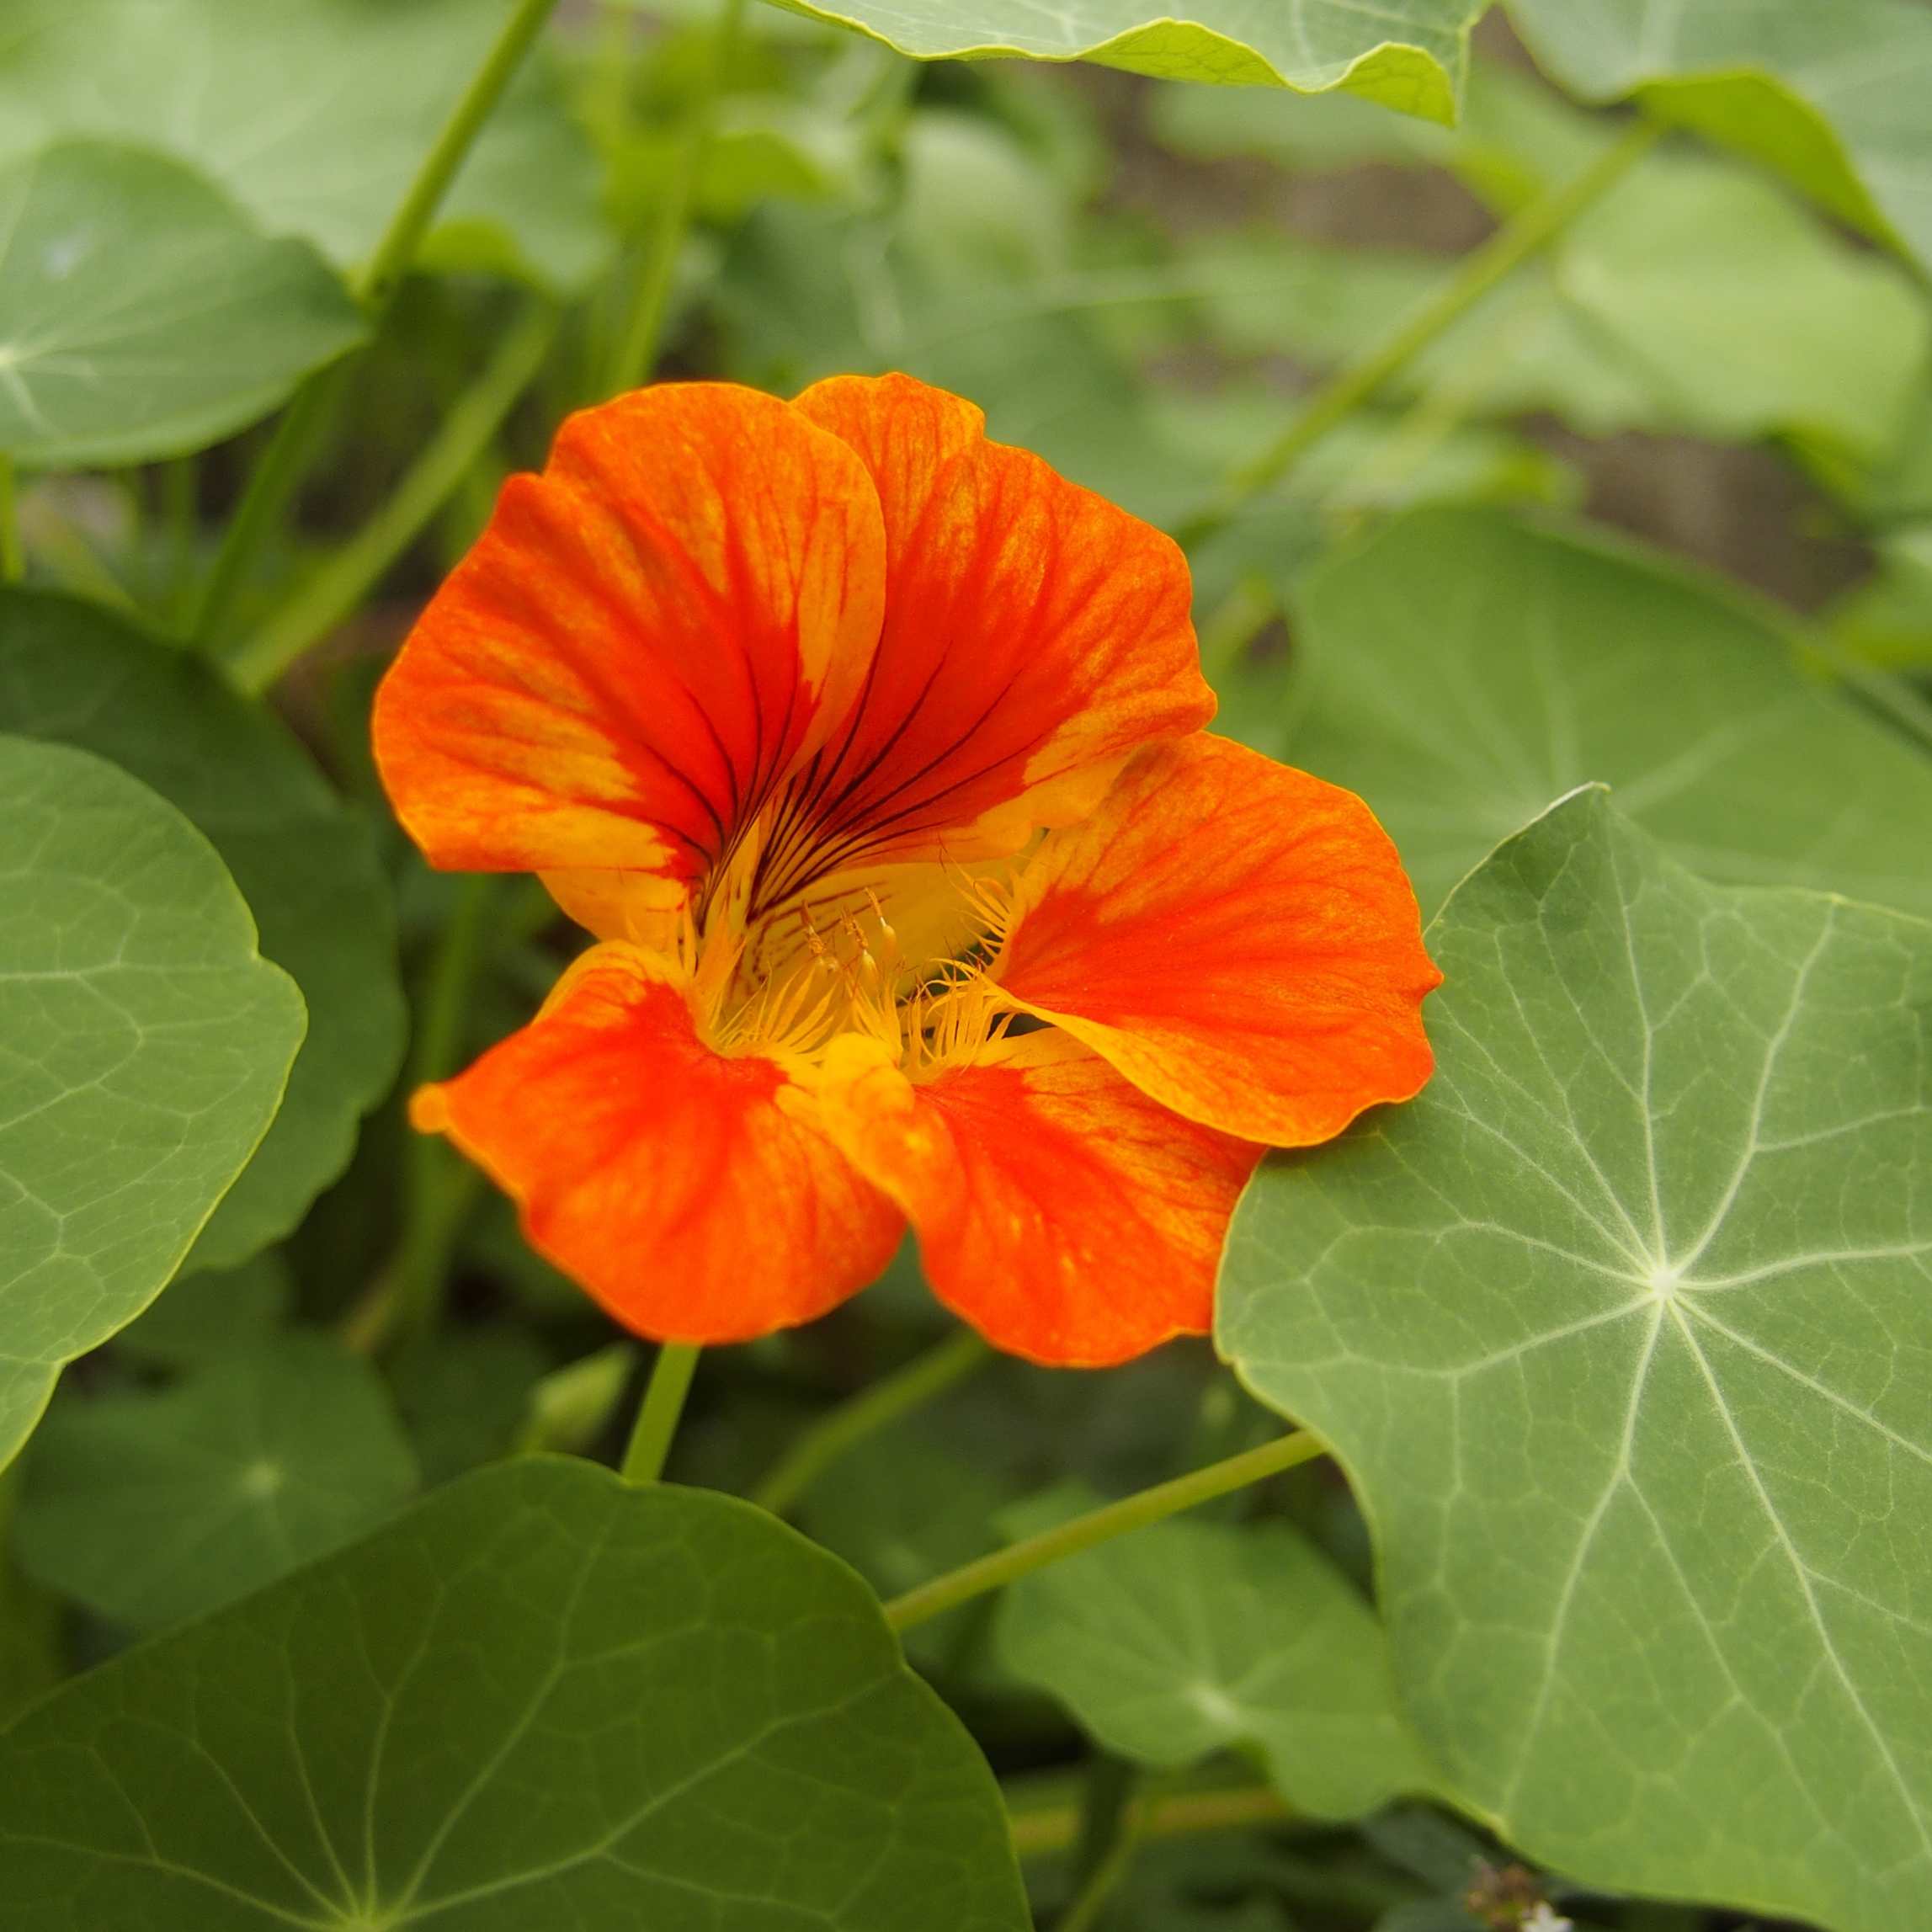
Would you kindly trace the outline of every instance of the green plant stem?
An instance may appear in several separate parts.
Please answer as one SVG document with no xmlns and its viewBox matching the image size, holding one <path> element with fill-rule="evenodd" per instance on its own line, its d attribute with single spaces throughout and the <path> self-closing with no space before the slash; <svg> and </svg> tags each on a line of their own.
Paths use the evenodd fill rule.
<svg viewBox="0 0 1932 1932">
<path fill-rule="evenodd" d="M 448 118 L 372 254 L 352 284 L 352 290 L 366 310 L 378 317 L 391 301 L 456 172 L 557 3 L 557 0 L 519 0 Z"/>
<path fill-rule="evenodd" d="M 938 1397 L 965 1376 L 992 1358 L 988 1347 L 973 1331 L 962 1329 L 834 1408 L 804 1430 L 752 1492 L 750 1500 L 775 1514 L 783 1513 L 833 1463 L 857 1443 Z"/>
<path fill-rule="evenodd" d="M 258 693 L 271 685 L 301 653 L 349 615 L 430 521 L 485 450 L 542 360 L 556 333 L 558 314 L 548 302 L 534 302 L 504 334 L 477 380 L 455 402 L 435 434 L 381 507 L 279 611 L 242 643 L 229 659 L 230 675 L 246 690 Z"/>
<path fill-rule="evenodd" d="M 1520 211 L 1461 261 L 1442 285 L 1381 343 L 1313 391 L 1278 437 L 1256 457 L 1232 474 L 1220 498 L 1174 533 L 1184 546 L 1193 545 L 1222 527 L 1251 499 L 1275 483 L 1312 448 L 1524 263 L 1553 242 L 1569 225 L 1618 183 L 1661 137 L 1661 125 L 1639 120 L 1597 159 L 1567 182 Z"/>
<path fill-rule="evenodd" d="M 601 386 L 604 395 L 617 394 L 647 381 L 656 363 L 679 257 L 689 221 L 716 120 L 717 98 L 743 10 L 744 0 L 722 0 L 697 95 L 692 103 L 668 187 L 648 237 L 632 300 L 616 332 L 615 344 Z"/>
<path fill-rule="evenodd" d="M 280 419 L 265 451 L 255 464 L 186 625 L 189 641 L 201 649 L 211 647 L 229 620 L 240 588 L 269 534 L 282 521 L 300 477 L 332 413 L 343 377 L 345 363 L 340 359 L 307 378 Z"/>
<path fill-rule="evenodd" d="M 646 1485 L 660 1480 L 701 1350 L 697 1344 L 668 1343 L 661 1346 L 652 1367 L 620 1467 L 621 1477 L 630 1484 Z"/>
<path fill-rule="evenodd" d="M 1206 1834 L 1285 1821 L 1294 1815 L 1272 1788 L 1259 1783 L 1221 1790 L 1177 1793 L 1149 1798 L 1143 1803 L 1139 1836 L 1144 1840 Z M 1022 1859 L 1041 1857 L 1072 1850 L 1077 1841 L 1083 1812 L 1077 1803 L 1065 1803 L 1015 1810 L 1010 1815 L 1010 1828 L 1015 1850 Z"/>
<path fill-rule="evenodd" d="M 370 320 L 372 333 L 381 322 L 453 177 L 555 6 L 557 0 L 520 0 L 441 130 L 369 259 L 351 281 L 351 291 Z M 188 627 L 191 641 L 206 647 L 229 620 L 235 598 L 269 533 L 279 524 L 324 427 L 347 364 L 343 359 L 308 378 L 295 397 L 252 476 L 227 531 Z"/>
<path fill-rule="evenodd" d="M 1110 1897 L 1128 1868 L 1142 1836 L 1146 1801 L 1130 1786 L 1111 1823 L 1104 1849 L 1088 1868 L 1076 1894 L 1055 1922 L 1054 1932 L 1091 1932 L 1100 1919 Z"/>
<path fill-rule="evenodd" d="M 24 558 L 19 520 L 17 477 L 12 457 L 0 451 L 0 582 L 14 584 L 22 581 L 24 575 Z"/>
<path fill-rule="evenodd" d="M 895 1630 L 903 1631 L 1031 1572 L 1127 1532 L 1324 1455 L 1327 1446 L 1311 1432 L 1303 1429 L 1120 1499 L 957 1568 L 891 1600 L 884 1606 L 886 1621 Z"/>
<path fill-rule="evenodd" d="M 441 1312 L 451 1248 L 480 1180 L 476 1168 L 459 1165 L 439 1137 L 412 1135 L 405 1151 L 403 1228 L 395 1255 L 347 1317 L 342 1333 L 350 1346 L 365 1353 L 420 1339 L 434 1330 Z M 496 876 L 478 874 L 465 879 L 454 913 L 443 930 L 424 991 L 402 1084 L 405 1095 L 452 1071 L 475 987 L 487 952 L 486 942 L 501 886 Z"/>
</svg>

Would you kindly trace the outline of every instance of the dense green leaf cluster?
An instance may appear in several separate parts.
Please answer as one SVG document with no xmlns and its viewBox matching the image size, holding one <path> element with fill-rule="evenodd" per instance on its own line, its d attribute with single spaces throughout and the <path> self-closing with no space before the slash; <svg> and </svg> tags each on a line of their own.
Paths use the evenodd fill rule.
<svg viewBox="0 0 1932 1932">
<path fill-rule="evenodd" d="M 537 0 L 12 0 L 0 53 L 0 1932 L 1694 1932 L 1703 1902 L 1853 1932 L 1908 1932 L 1932 1892 L 1932 15 L 1913 0 L 1509 0 L 1477 30 L 1481 0 L 841 0 L 550 7 Z M 407 1093 L 529 1017 L 577 945 L 536 885 L 433 876 L 390 822 L 366 748 L 372 684 L 412 613 L 567 412 L 652 370 L 790 390 L 833 371 L 903 370 L 983 403 L 993 428 L 1186 541 L 1220 730 L 1361 793 L 1404 854 L 1446 982 L 1426 1009 L 1439 1069 L 1418 1100 L 1261 1167 L 1229 1236 L 1215 1336 L 1099 1376 L 992 1362 L 948 1339 L 912 1253 L 821 1328 L 705 1356 L 666 1486 L 613 1476 L 643 1356 L 520 1240 L 511 1208 L 403 1122 Z M 1750 496 L 1756 588 L 1608 531 L 1630 471 Z"/>
</svg>

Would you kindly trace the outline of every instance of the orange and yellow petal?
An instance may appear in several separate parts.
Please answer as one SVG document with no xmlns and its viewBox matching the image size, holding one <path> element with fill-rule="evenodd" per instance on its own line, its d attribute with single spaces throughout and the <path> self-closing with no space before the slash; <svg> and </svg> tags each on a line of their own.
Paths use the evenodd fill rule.
<svg viewBox="0 0 1932 1932">
<path fill-rule="evenodd" d="M 1228 742 L 1203 735 L 1142 753 L 1092 817 L 1044 839 L 1019 879 L 1006 943 L 989 971 L 1014 1003 L 1081 1038 L 1149 1095 L 1190 1119 L 1270 1146 L 1306 1146 L 1332 1137 L 1367 1106 L 1411 1098 L 1433 1068 L 1420 1008 L 1441 977 L 1424 950 L 1417 902 L 1392 843 L 1355 795 Z"/>
<path fill-rule="evenodd" d="M 417 1126 L 444 1133 L 516 1200 L 530 1243 L 584 1287 L 622 1324 L 657 1340 L 710 1344 L 743 1340 L 817 1317 L 877 1277 L 903 1231 L 903 1216 L 812 1123 L 785 1069 L 769 1057 L 721 1056 L 699 1038 L 684 989 L 665 963 L 633 946 L 596 946 L 567 973 L 538 1018 L 453 1079 L 422 1090 L 412 1105 Z"/>
<path fill-rule="evenodd" d="M 1092 807 L 1121 759 L 1147 742 L 1195 730 L 1213 713 L 1190 618 L 1190 584 L 1184 557 L 1168 537 L 1059 476 L 1035 455 L 987 440 L 977 407 L 904 376 L 832 378 L 804 391 L 796 408 L 854 450 L 876 485 L 888 553 L 886 610 L 880 645 L 850 719 L 790 788 L 793 852 L 782 854 L 800 877 L 838 862 L 945 855 L 954 859 L 1015 850 L 1037 825 L 1063 822 Z"/>
<path fill-rule="evenodd" d="M 886 543 L 875 486 L 850 448 L 782 401 L 731 384 L 668 385 L 626 395 L 567 420 L 543 474 L 511 478 L 482 536 L 426 609 L 379 692 L 375 720 L 376 759 L 399 817 L 434 865 L 476 870 L 620 870 L 661 882 L 667 903 L 714 860 L 780 780 L 849 712 L 871 661 L 883 611 Z"/>
<path fill-rule="evenodd" d="M 842 1040 L 828 1058 L 820 1118 L 858 1167 L 903 1209 L 917 1232 L 923 1268 L 935 1294 L 999 1349 L 1051 1366 L 1102 1366 L 1128 1360 L 1176 1335 L 1211 1328 L 1215 1272 L 1232 1207 L 1263 1149 L 1182 1120 L 1147 1097 L 1088 1049 L 1064 1035 L 1045 1031 L 998 1044 L 972 1061 L 912 1083 L 869 1041 Z"/>
</svg>

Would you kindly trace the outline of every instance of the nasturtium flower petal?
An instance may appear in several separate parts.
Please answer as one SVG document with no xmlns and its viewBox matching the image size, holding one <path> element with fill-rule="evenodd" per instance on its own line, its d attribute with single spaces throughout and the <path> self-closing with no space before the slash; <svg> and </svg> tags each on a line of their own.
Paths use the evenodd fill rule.
<svg viewBox="0 0 1932 1932">
<path fill-rule="evenodd" d="M 1367 1106 L 1413 1097 L 1433 1066 L 1420 1016 L 1422 999 L 1441 979 L 1424 950 L 1416 899 L 1393 846 L 1365 805 L 1352 794 L 1228 742 L 1200 735 L 1142 753 L 1092 817 L 1044 840 L 1016 883 L 1013 922 L 991 974 L 1014 1003 L 1083 1041 L 1142 1090 L 1188 1118 L 1269 1146 L 1305 1146 L 1331 1138 Z"/>
<path fill-rule="evenodd" d="M 1062 822 L 1092 808 L 1124 758 L 1146 742 L 1197 730 L 1214 712 L 1190 620 L 1191 585 L 1184 555 L 1168 536 L 1060 476 L 1031 452 L 987 440 L 977 407 L 904 376 L 837 376 L 806 390 L 796 407 L 856 450 L 878 488 L 888 554 L 883 634 L 855 713 L 797 785 L 802 813 L 822 821 L 838 847 L 886 855 L 970 857 L 1014 850 L 1036 826 Z"/>
<path fill-rule="evenodd" d="M 420 1092 L 412 1109 L 418 1126 L 444 1133 L 517 1200 L 527 1239 L 628 1327 L 664 1341 L 717 1343 L 743 1339 L 814 1318 L 877 1278 L 900 1239 L 904 1218 L 810 1121 L 810 1102 L 779 1062 L 760 1054 L 721 1055 L 700 1037 L 687 994 L 667 962 L 636 947 L 616 943 L 594 947 L 572 966 L 535 1020 L 492 1049 L 460 1076 Z"/>
<path fill-rule="evenodd" d="M 543 474 L 512 477 L 482 537 L 427 608 L 380 692 L 375 721 L 376 755 L 399 817 L 435 865 L 476 870 L 620 869 L 665 882 L 671 900 L 717 860 L 779 782 L 849 711 L 870 666 L 879 631 L 886 577 L 883 524 L 871 481 L 849 447 L 781 401 L 732 385 L 692 383 L 636 391 L 567 420 Z"/>
<path fill-rule="evenodd" d="M 445 1132 L 514 1196 L 530 1240 L 630 1328 L 664 1340 L 730 1342 L 814 1317 L 867 1283 L 911 1220 L 935 1292 L 1003 1349 L 1049 1364 L 1110 1364 L 1211 1323 L 1214 1276 L 1231 1209 L 1265 1146 L 1325 1139 L 1368 1105 L 1413 1094 L 1430 1070 L 1418 1008 L 1438 977 L 1423 950 L 1415 900 L 1390 843 L 1359 799 L 1200 731 L 1213 711 L 1190 624 L 1187 565 L 1173 542 L 1019 450 L 988 441 L 977 407 L 902 376 L 831 379 L 789 404 L 722 384 L 645 391 L 571 418 L 543 476 L 512 482 L 485 536 L 428 608 L 381 689 L 377 754 L 400 816 L 436 865 L 534 870 L 598 944 L 569 971 L 535 1022 L 416 1101 L 417 1124 Z"/>
<path fill-rule="evenodd" d="M 1176 1335 L 1211 1327 L 1215 1272 L 1231 1212 L 1264 1149 L 1183 1120 L 1148 1098 L 1070 1035 L 1046 1030 L 1001 1041 L 969 1062 L 910 1081 L 868 1041 L 843 1041 L 827 1059 L 821 1119 L 859 1167 L 906 1211 L 917 1232 L 923 1269 L 936 1296 L 1003 1350 L 1056 1366 L 1099 1366 L 1125 1361 Z"/>
</svg>

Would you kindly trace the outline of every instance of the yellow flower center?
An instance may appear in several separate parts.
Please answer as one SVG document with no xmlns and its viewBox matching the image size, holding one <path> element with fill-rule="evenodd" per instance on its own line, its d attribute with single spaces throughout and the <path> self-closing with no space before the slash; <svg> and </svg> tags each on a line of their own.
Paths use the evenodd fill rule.
<svg viewBox="0 0 1932 1932">
<path fill-rule="evenodd" d="M 1003 1035 L 1012 1017 L 982 964 L 1003 938 L 1011 908 L 1003 882 L 992 876 L 971 877 L 944 865 L 897 868 L 898 891 L 919 901 L 920 928 L 945 935 L 939 942 L 903 943 L 879 886 L 858 875 L 767 911 L 756 910 L 761 843 L 754 827 L 679 921 L 675 945 L 705 1035 L 716 1050 L 819 1063 L 833 1041 L 856 1035 L 877 1043 L 913 1078 L 971 1056 Z"/>
</svg>

